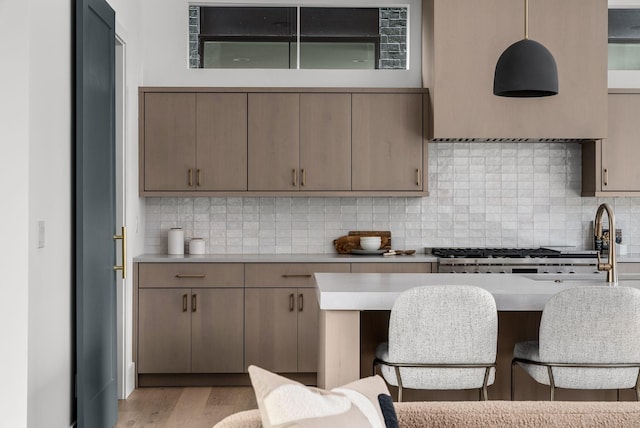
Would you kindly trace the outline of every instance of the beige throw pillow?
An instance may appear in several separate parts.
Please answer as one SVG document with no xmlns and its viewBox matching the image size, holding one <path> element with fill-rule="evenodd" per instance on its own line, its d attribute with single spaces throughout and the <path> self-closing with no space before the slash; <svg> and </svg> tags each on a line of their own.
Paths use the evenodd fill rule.
<svg viewBox="0 0 640 428">
<path fill-rule="evenodd" d="M 388 390 L 380 375 L 359 380 L 330 391 L 309 387 L 255 366 L 249 366 L 249 372 L 260 412 L 263 426 L 267 428 L 314 428 L 318 427 L 345 428 L 389 428 L 397 426 L 397 420 Z"/>
</svg>

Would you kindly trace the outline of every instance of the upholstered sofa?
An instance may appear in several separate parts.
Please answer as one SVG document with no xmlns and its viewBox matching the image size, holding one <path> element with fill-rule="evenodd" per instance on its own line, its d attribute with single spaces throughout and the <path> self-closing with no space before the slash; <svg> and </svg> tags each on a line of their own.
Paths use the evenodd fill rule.
<svg viewBox="0 0 640 428">
<path fill-rule="evenodd" d="M 400 428 L 436 427 L 440 428 L 455 427 L 521 427 L 558 427 L 569 428 L 576 427 L 585 428 L 594 427 L 636 428 L 640 427 L 640 402 L 580 402 L 516 401 L 480 401 L 478 402 L 407 402 L 394 404 Z M 213 428 L 258 428 L 262 426 L 258 409 L 237 413 L 226 418 L 217 424 Z"/>
</svg>

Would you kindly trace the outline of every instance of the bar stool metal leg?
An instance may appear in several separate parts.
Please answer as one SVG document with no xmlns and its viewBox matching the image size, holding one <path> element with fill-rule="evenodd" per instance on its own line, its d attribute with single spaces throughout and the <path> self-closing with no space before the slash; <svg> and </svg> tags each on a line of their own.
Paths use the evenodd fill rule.
<svg viewBox="0 0 640 428">
<path fill-rule="evenodd" d="M 395 366 L 396 380 L 397 378 L 398 388 L 398 402 L 402 402 L 402 395 L 403 389 L 402 382 L 400 374 L 400 370 L 398 366 Z"/>
</svg>

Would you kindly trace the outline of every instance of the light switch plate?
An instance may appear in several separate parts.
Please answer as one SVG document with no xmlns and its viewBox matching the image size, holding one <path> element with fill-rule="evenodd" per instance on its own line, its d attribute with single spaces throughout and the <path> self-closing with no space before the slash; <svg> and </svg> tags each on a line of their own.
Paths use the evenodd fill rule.
<svg viewBox="0 0 640 428">
<path fill-rule="evenodd" d="M 38 221 L 38 241 L 37 248 L 44 248 L 45 246 L 45 221 Z"/>
</svg>

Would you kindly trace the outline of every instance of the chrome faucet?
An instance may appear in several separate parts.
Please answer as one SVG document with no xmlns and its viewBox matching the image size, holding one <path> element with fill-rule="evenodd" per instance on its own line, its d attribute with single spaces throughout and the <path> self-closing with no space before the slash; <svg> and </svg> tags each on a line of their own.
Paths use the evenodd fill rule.
<svg viewBox="0 0 640 428">
<path fill-rule="evenodd" d="M 615 245 L 615 239 L 612 238 L 615 236 L 615 219 L 613 210 L 609 204 L 603 203 L 598 208 L 595 218 L 594 232 L 596 240 L 608 241 L 608 258 L 607 263 L 602 263 L 599 250 L 597 253 L 598 262 L 597 267 L 598 271 L 607 271 L 607 282 L 609 285 L 616 286 L 618 285 L 618 278 Z M 606 211 L 608 218 L 608 222 L 609 234 L 608 238 L 603 237 L 602 220 L 602 214 Z"/>
</svg>

